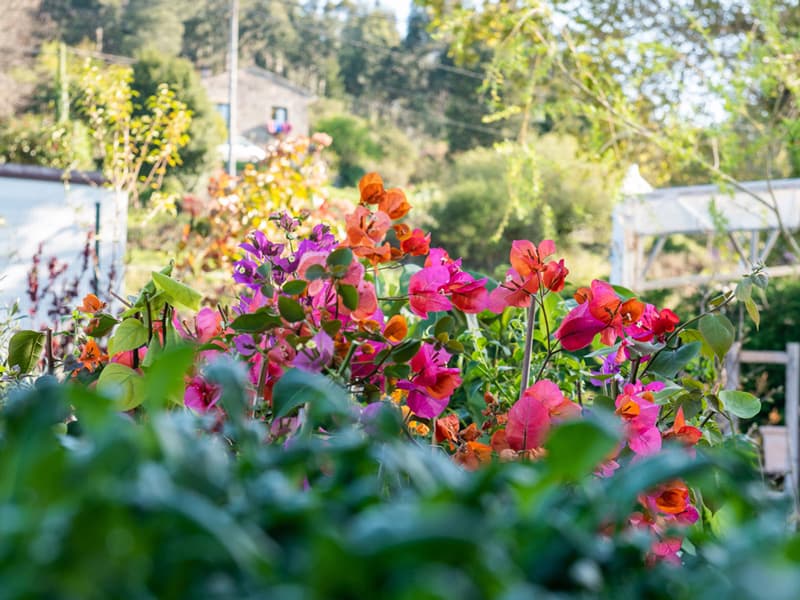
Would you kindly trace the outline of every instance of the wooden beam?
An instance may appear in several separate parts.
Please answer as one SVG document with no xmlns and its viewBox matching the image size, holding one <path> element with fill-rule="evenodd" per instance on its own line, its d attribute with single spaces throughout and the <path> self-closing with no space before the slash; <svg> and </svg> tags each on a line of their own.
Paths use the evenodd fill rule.
<svg viewBox="0 0 800 600">
<path fill-rule="evenodd" d="M 739 361 L 743 363 L 777 364 L 787 364 L 788 357 L 787 352 L 781 351 L 769 351 L 747 350 L 742 350 L 739 355 Z"/>
</svg>

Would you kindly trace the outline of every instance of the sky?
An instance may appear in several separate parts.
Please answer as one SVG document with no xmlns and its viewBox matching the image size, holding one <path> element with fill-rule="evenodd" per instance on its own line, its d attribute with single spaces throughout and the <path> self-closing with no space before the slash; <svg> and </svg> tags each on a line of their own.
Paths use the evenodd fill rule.
<svg viewBox="0 0 800 600">
<path fill-rule="evenodd" d="M 407 21 L 412 0 L 376 0 L 380 6 L 389 9 L 397 15 L 398 28 L 402 34 L 405 34 Z"/>
</svg>

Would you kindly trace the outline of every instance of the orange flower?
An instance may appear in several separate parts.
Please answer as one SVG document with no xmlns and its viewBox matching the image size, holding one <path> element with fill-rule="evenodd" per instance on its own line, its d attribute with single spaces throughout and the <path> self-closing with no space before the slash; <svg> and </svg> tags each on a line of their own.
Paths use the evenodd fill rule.
<svg viewBox="0 0 800 600">
<path fill-rule="evenodd" d="M 454 442 L 458 440 L 459 421 L 458 416 L 454 414 L 450 414 L 445 417 L 437 419 L 435 423 L 435 439 L 437 443 L 448 441 L 452 450 Z"/>
<path fill-rule="evenodd" d="M 91 371 L 100 366 L 102 362 L 108 360 L 108 355 L 103 353 L 97 344 L 94 339 L 90 339 L 83 347 L 79 360 L 85 368 Z"/>
<path fill-rule="evenodd" d="M 83 302 L 77 309 L 78 310 L 85 313 L 93 314 L 101 310 L 106 307 L 106 303 L 100 301 L 96 295 L 89 293 L 84 297 Z"/>
<path fill-rule="evenodd" d="M 678 514 L 683 512 L 689 504 L 689 491 L 687 487 L 683 482 L 676 481 L 660 487 L 653 496 L 654 502 L 658 509 L 668 514 Z"/>
<path fill-rule="evenodd" d="M 468 470 L 476 470 L 482 464 L 491 462 L 492 454 L 492 447 L 488 445 L 473 441 L 471 441 L 463 445 L 454 456 L 454 460 Z"/>
<path fill-rule="evenodd" d="M 385 191 L 378 204 L 378 209 L 387 214 L 392 219 L 400 219 L 408 213 L 411 207 L 407 200 L 403 191 L 398 188 L 393 188 Z"/>
<path fill-rule="evenodd" d="M 399 314 L 390 318 L 384 330 L 384 336 L 389 342 L 397 343 L 403 340 L 406 336 L 408 332 L 408 328 L 406 318 Z"/>
<path fill-rule="evenodd" d="M 372 172 L 364 175 L 359 182 L 359 187 L 361 203 L 366 204 L 377 204 L 382 200 L 384 193 L 383 181 L 379 174 Z"/>
</svg>

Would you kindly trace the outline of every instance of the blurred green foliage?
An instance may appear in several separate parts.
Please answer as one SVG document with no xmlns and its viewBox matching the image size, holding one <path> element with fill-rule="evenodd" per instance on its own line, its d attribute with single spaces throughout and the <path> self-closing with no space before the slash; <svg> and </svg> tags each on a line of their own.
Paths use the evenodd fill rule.
<svg viewBox="0 0 800 600">
<path fill-rule="evenodd" d="M 753 469 L 752 447 L 732 439 L 718 454 L 697 456 L 671 450 L 641 461 L 610 480 L 592 478 L 590 470 L 616 438 L 600 418 L 563 425 L 551 438 L 547 462 L 495 463 L 476 472 L 465 472 L 436 450 L 397 438 L 398 421 L 389 405 L 363 430 L 339 406 L 336 390 L 308 397 L 311 419 L 326 419 L 327 436 L 310 435 L 319 420 L 285 446 L 265 445 L 263 426 L 245 417 L 242 375 L 231 367 L 217 366 L 214 377 L 223 387 L 228 420 L 214 433 L 213 424 L 186 413 L 158 413 L 153 403 L 148 418 L 138 423 L 89 390 L 58 385 L 46 377 L 11 396 L 0 417 L 0 570 L 3 598 L 364 598 L 663 598 L 793 598 L 800 581 L 800 540 L 788 531 L 784 503 L 768 498 Z M 640 556 L 651 542 L 647 535 L 618 534 L 642 490 L 677 477 L 687 478 L 706 499 L 709 527 L 694 527 L 684 551 L 685 566 L 645 565 Z M 164 369 L 145 383 L 150 397 L 182 373 Z M 72 406 L 77 420 L 64 425 Z M 329 423 L 332 414 L 338 415 L 338 428 Z"/>
</svg>

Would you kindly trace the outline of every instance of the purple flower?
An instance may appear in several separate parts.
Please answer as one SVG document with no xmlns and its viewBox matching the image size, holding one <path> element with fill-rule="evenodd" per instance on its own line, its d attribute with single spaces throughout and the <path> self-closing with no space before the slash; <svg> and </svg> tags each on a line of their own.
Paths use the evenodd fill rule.
<svg viewBox="0 0 800 600">
<path fill-rule="evenodd" d="M 333 360 L 334 350 L 334 344 L 332 338 L 323 330 L 321 330 L 307 342 L 304 347 L 300 348 L 293 362 L 293 366 L 305 371 L 314 372 L 319 372 Z"/>
<path fill-rule="evenodd" d="M 242 243 L 239 247 L 259 259 L 263 260 L 269 257 L 279 256 L 283 252 L 284 244 L 274 243 L 269 240 L 263 232 L 256 230 L 248 234 L 249 241 Z"/>
<path fill-rule="evenodd" d="M 254 354 L 258 347 L 252 335 L 248 334 L 242 334 L 235 337 L 233 341 L 238 352 L 243 356 L 248 357 Z"/>
<path fill-rule="evenodd" d="M 590 374 L 597 376 L 602 375 L 613 375 L 613 377 L 601 379 L 597 379 L 591 378 L 590 381 L 593 386 L 602 387 L 611 380 L 616 379 L 619 381 L 625 380 L 619 376 L 621 368 L 621 364 L 616 361 L 616 352 L 610 352 L 605 358 L 599 371 L 595 371 Z"/>
<path fill-rule="evenodd" d="M 233 278 L 237 283 L 245 284 L 254 289 L 259 288 L 262 277 L 258 272 L 258 266 L 254 261 L 247 259 L 243 259 L 234 263 Z"/>
<path fill-rule="evenodd" d="M 277 221 L 279 227 L 289 234 L 294 231 L 300 226 L 300 221 L 294 218 L 286 211 L 272 213 L 270 216 L 270 220 Z"/>
</svg>

